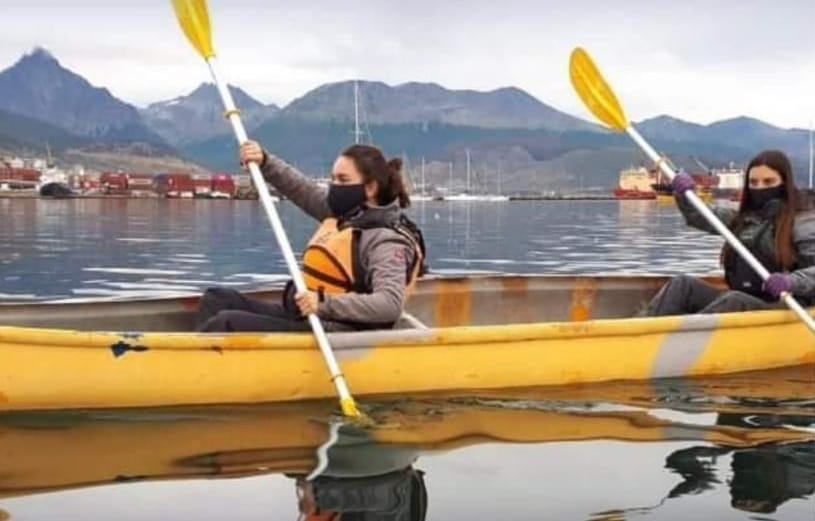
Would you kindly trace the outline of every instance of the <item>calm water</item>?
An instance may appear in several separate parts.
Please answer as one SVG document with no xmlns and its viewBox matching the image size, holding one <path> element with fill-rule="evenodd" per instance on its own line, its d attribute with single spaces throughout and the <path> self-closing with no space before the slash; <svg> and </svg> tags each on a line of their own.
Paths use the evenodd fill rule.
<svg viewBox="0 0 815 521">
<path fill-rule="evenodd" d="M 348 475 L 406 461 L 425 473 L 428 520 L 486 519 L 675 520 L 690 518 L 815 520 L 815 367 L 802 367 L 723 378 L 496 392 L 474 396 L 423 397 L 409 401 L 364 403 L 383 426 L 361 434 L 343 431 L 328 453 L 331 469 Z M 28 520 L 99 519 L 292 519 L 298 519 L 295 475 L 310 472 L 318 462 L 317 448 L 333 437 L 329 421 L 333 402 L 276 406 L 78 413 L 54 415 L 0 414 L 0 519 Z M 281 280 L 285 271 L 262 213 L 254 203 L 220 201 L 0 200 L 0 299 L 7 301 L 65 297 L 136 296 L 192 291 L 214 284 L 245 288 Z M 423 203 L 412 210 L 429 241 L 431 268 L 443 272 L 489 271 L 575 273 L 621 272 L 706 273 L 716 270 L 719 239 L 687 229 L 673 207 L 650 202 Z M 324 481 L 322 490 L 339 490 L 346 509 L 393 510 L 390 499 L 418 491 L 417 481 Z M 296 250 L 303 245 L 314 224 L 286 204 L 282 210 Z M 400 519 L 369 513 L 365 519 Z"/>
<path fill-rule="evenodd" d="M 241 201 L 105 200 L 0 200 L 0 300 L 100 296 L 144 296 L 173 292 L 197 291 L 214 284 L 244 288 L 285 278 L 285 268 L 264 214 L 257 204 Z M 687 229 L 674 207 L 649 201 L 591 201 L 579 202 L 456 203 L 420 202 L 411 211 L 427 237 L 431 269 L 438 272 L 494 271 L 499 272 L 598 273 L 608 272 L 705 273 L 716 270 L 720 239 Z M 314 227 L 314 222 L 289 204 L 283 204 L 282 215 L 295 250 L 303 247 Z"/>
</svg>

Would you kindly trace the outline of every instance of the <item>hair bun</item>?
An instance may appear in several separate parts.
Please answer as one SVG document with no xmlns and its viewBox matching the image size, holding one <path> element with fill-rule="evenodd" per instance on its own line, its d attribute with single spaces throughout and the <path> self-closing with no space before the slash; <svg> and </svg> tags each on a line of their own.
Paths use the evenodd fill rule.
<svg viewBox="0 0 815 521">
<path fill-rule="evenodd" d="M 402 160 L 399 158 L 393 158 L 389 160 L 388 160 L 387 164 L 390 170 L 394 171 L 392 172 L 400 173 L 402 168 L 403 164 Z"/>
</svg>

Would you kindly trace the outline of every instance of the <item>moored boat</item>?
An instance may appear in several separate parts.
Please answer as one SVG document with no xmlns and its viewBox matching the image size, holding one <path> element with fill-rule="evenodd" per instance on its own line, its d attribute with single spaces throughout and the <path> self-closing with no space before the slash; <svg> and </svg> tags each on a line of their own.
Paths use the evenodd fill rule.
<svg viewBox="0 0 815 521">
<path fill-rule="evenodd" d="M 660 277 L 617 277 L 507 276 L 424 278 L 408 306 L 418 321 L 389 330 L 331 334 L 331 341 L 353 393 L 360 395 L 535 386 L 717 374 L 795 365 L 815 361 L 815 338 L 795 315 L 785 310 L 650 318 L 632 318 L 667 279 Z M 143 301 L 78 301 L 0 305 L 0 410 L 53 409 L 292 401 L 331 397 L 335 394 L 311 334 L 248 333 L 204 334 L 192 332 L 196 295 Z M 279 289 L 258 293 L 263 298 L 280 299 Z"/>
<path fill-rule="evenodd" d="M 613 191 L 615 198 L 620 199 L 656 199 L 656 194 L 653 189 L 651 176 L 647 169 L 630 167 L 619 172 L 618 184 Z"/>
</svg>

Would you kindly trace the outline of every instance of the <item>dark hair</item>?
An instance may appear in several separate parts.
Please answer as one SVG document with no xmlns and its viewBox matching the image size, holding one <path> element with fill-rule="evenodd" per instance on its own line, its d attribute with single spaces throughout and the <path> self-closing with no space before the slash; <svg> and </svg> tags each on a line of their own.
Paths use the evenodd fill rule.
<svg viewBox="0 0 815 521">
<path fill-rule="evenodd" d="M 792 238 L 792 234 L 795 215 L 801 206 L 802 196 L 796 186 L 791 164 L 785 153 L 779 150 L 764 150 L 751 159 L 746 168 L 742 193 L 738 212 L 733 222 L 732 231 L 737 234 L 744 226 L 744 216 L 747 211 L 750 196 L 749 175 L 751 168 L 765 166 L 777 172 L 781 177 L 785 192 L 781 210 L 778 214 L 775 221 L 775 240 L 776 260 L 779 265 L 785 269 L 791 269 L 795 262 L 795 251 Z M 722 258 L 725 264 L 734 253 L 729 245 L 725 244 L 722 251 Z"/>
<path fill-rule="evenodd" d="M 397 199 L 401 208 L 407 208 L 410 204 L 410 199 L 405 187 L 401 172 L 402 160 L 395 157 L 387 161 L 379 148 L 368 145 L 355 144 L 345 149 L 340 155 L 352 160 L 362 176 L 365 182 L 376 181 L 378 185 L 377 204 L 386 205 Z"/>
</svg>

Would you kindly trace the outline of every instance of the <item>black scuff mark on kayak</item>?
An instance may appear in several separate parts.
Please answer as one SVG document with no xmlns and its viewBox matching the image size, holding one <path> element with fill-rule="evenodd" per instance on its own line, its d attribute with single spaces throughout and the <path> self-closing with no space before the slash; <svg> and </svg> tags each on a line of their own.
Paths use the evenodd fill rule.
<svg viewBox="0 0 815 521">
<path fill-rule="evenodd" d="M 113 354 L 116 358 L 120 357 L 129 351 L 140 352 L 144 352 L 149 349 L 147 346 L 135 344 L 131 344 L 122 340 L 120 340 L 110 346 Z"/>
<path fill-rule="evenodd" d="M 127 475 L 118 475 L 113 478 L 113 482 L 118 483 L 136 482 L 145 480 L 147 476 L 143 475 L 135 475 L 131 476 Z"/>
<path fill-rule="evenodd" d="M 209 348 L 218 354 L 223 355 L 224 351 L 222 347 L 218 346 L 212 346 Z"/>
</svg>

